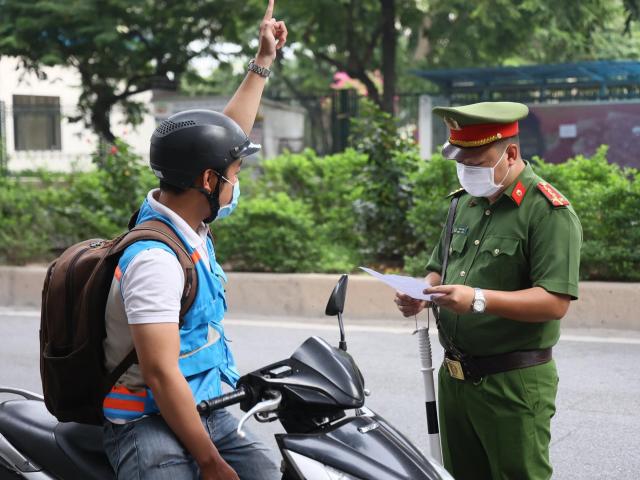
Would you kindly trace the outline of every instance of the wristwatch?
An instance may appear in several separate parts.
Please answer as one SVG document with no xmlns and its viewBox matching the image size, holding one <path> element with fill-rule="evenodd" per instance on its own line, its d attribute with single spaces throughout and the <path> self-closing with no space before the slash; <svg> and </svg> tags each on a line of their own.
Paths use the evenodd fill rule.
<svg viewBox="0 0 640 480">
<path fill-rule="evenodd" d="M 474 297 L 473 301 L 471 305 L 471 311 L 474 313 L 484 313 L 486 306 L 486 299 L 483 292 L 481 288 L 474 288 Z"/>
<path fill-rule="evenodd" d="M 264 78 L 268 78 L 271 74 L 271 70 L 269 68 L 260 66 L 256 64 L 254 59 L 251 59 L 248 65 L 248 71 L 251 71 L 255 73 Z"/>
</svg>

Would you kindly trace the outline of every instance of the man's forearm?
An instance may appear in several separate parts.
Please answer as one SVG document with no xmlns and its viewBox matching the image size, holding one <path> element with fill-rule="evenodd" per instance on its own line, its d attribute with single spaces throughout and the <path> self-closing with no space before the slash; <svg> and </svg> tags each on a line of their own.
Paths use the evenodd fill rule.
<svg viewBox="0 0 640 480">
<path fill-rule="evenodd" d="M 205 429 L 195 406 L 193 396 L 187 382 L 178 368 L 173 371 L 157 372 L 145 380 L 151 389 L 162 416 L 171 429 L 200 466 L 221 461 L 221 457 Z"/>
<path fill-rule="evenodd" d="M 527 289 L 515 291 L 502 291 L 482 289 L 486 300 L 484 313 L 518 321 L 533 323 L 539 323 L 562 318 L 568 309 L 571 298 L 567 295 L 551 293 L 540 286 Z M 437 295 L 431 300 L 441 307 L 462 314 L 471 313 L 475 294 L 473 285 L 453 284 L 442 285 L 438 286 L 441 281 L 439 273 L 431 272 L 426 276 L 426 281 L 431 283 L 432 287 L 425 290 L 425 293 Z"/>
<path fill-rule="evenodd" d="M 248 136 L 251 132 L 259 107 L 266 82 L 265 78 L 253 72 L 248 72 L 243 81 L 234 94 L 232 98 L 225 107 L 223 113 L 234 120 Z M 270 60 L 257 58 L 256 64 L 268 68 L 272 65 Z"/>
<path fill-rule="evenodd" d="M 483 290 L 486 300 L 486 313 L 518 321 L 533 323 L 544 322 L 561 318 L 566 314 L 570 300 L 567 295 L 553 294 L 540 287 L 534 287 L 529 289 L 514 291 Z"/>
</svg>

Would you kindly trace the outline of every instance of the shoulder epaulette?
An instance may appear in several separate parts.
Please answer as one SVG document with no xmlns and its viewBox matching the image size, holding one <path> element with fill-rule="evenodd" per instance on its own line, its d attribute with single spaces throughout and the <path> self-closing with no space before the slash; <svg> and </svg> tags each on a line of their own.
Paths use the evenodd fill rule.
<svg viewBox="0 0 640 480">
<path fill-rule="evenodd" d="M 464 188 L 460 188 L 451 192 L 447 195 L 447 198 L 451 198 L 452 197 L 461 195 L 466 192 Z"/>
<path fill-rule="evenodd" d="M 555 208 L 570 206 L 570 202 L 552 186 L 546 182 L 542 181 L 537 184 L 537 187 L 540 191 L 551 204 Z"/>
</svg>

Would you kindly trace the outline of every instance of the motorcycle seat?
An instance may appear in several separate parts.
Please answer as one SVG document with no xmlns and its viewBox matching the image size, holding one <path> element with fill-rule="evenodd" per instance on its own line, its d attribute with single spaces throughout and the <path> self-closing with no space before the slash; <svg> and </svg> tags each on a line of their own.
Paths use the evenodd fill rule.
<svg viewBox="0 0 640 480">
<path fill-rule="evenodd" d="M 103 449 L 102 442 L 102 427 L 72 423 L 59 423 L 47 410 L 43 402 L 31 400 L 9 400 L 0 403 L 0 432 L 16 448 L 45 471 L 63 479 L 113 480 L 115 477 Z"/>
</svg>

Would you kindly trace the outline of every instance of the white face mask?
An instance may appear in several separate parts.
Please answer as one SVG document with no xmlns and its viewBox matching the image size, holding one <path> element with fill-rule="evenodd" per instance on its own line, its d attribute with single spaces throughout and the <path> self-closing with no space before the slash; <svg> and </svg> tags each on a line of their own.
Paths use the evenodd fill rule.
<svg viewBox="0 0 640 480">
<path fill-rule="evenodd" d="M 506 152 L 507 146 L 497 163 L 492 167 L 468 166 L 461 163 L 456 163 L 458 178 L 462 187 L 471 195 L 477 197 L 490 197 L 497 193 L 504 185 L 502 183 L 507 177 L 511 167 L 507 171 L 500 184 L 495 184 L 494 179 L 495 169 L 503 159 Z"/>
<path fill-rule="evenodd" d="M 237 207 L 240 194 L 240 189 L 239 180 L 232 184 L 229 180 L 222 176 L 225 181 L 233 186 L 232 199 L 229 204 L 220 207 L 217 213 L 216 220 L 228 217 L 235 209 Z"/>
</svg>

